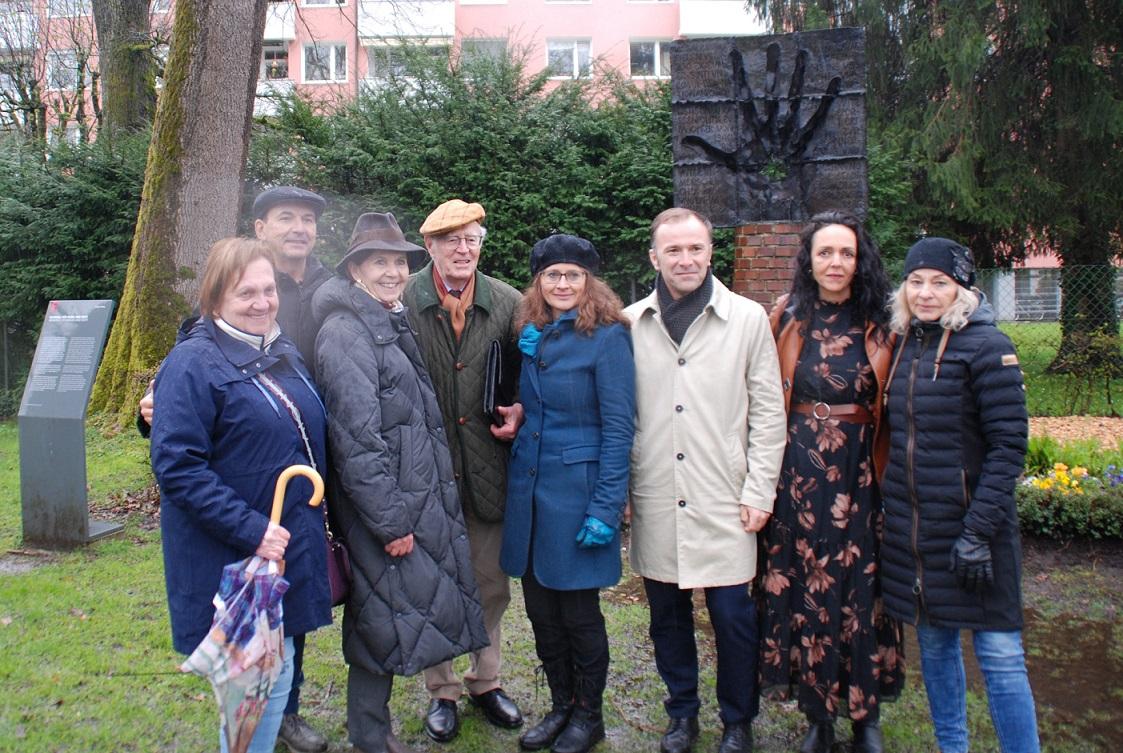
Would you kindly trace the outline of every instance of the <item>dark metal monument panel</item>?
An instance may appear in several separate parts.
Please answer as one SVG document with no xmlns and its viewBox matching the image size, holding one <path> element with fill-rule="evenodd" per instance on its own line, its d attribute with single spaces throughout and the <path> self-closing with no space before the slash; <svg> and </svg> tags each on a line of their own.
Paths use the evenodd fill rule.
<svg viewBox="0 0 1123 753">
<path fill-rule="evenodd" d="M 89 521 L 86 485 L 85 419 L 88 400 L 97 370 L 113 310 L 113 301 L 50 301 L 19 411 L 20 485 L 24 542 L 34 545 L 63 548 L 78 546 L 122 529 L 120 525 Z"/>
<path fill-rule="evenodd" d="M 863 28 L 849 28 L 777 35 L 686 40 L 671 44 L 675 204 L 704 212 L 717 226 L 733 226 L 762 221 L 803 221 L 819 211 L 841 208 L 864 218 L 867 205 L 865 97 L 865 37 Z"/>
</svg>

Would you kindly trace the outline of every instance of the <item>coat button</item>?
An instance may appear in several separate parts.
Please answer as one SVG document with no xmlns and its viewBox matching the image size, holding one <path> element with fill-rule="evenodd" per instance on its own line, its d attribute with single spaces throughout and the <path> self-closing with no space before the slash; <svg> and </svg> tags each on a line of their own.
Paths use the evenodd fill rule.
<svg viewBox="0 0 1123 753">
<path fill-rule="evenodd" d="M 462 362 L 458 361 L 455 365 L 456 370 L 462 370 L 465 368 L 465 364 Z"/>
<path fill-rule="evenodd" d="M 540 436 L 539 432 L 533 432 L 532 436 L 534 439 L 538 439 Z"/>
<path fill-rule="evenodd" d="M 678 362 L 678 365 L 685 365 L 686 361 L 684 358 L 679 358 L 677 362 Z"/>
<path fill-rule="evenodd" d="M 680 404 L 675 406 L 675 411 L 680 413 L 684 411 L 684 406 Z"/>
<path fill-rule="evenodd" d="M 528 473 L 532 477 L 536 475 L 536 469 L 532 468 L 531 468 Z"/>
<path fill-rule="evenodd" d="M 241 370 L 243 374 L 247 374 L 249 372 L 244 368 Z"/>
<path fill-rule="evenodd" d="M 539 360 L 538 365 L 539 369 L 545 369 L 546 367 L 546 362 L 543 360 Z"/>
<path fill-rule="evenodd" d="M 677 505 L 681 508 L 684 508 L 687 504 L 685 500 L 679 500 Z"/>
<path fill-rule="evenodd" d="M 255 364 L 255 368 L 261 368 L 261 366 L 260 362 L 256 363 Z"/>
<path fill-rule="evenodd" d="M 685 457 L 683 453 L 677 453 L 676 458 L 681 461 Z"/>
<path fill-rule="evenodd" d="M 457 419 L 458 424 L 461 425 L 465 425 L 467 422 L 467 418 L 465 417 L 461 417 Z"/>
<path fill-rule="evenodd" d="M 391 564 L 388 569 L 391 570 L 396 570 L 396 565 L 392 564 Z"/>
</svg>

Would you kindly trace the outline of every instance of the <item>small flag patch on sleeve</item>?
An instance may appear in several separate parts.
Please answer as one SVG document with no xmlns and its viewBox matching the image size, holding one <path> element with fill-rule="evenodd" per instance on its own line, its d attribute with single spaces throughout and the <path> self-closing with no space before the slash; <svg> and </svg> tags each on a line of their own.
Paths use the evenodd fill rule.
<svg viewBox="0 0 1123 753">
<path fill-rule="evenodd" d="M 1017 366 L 1019 362 L 1016 354 L 1004 354 L 1001 359 L 1003 366 Z"/>
</svg>

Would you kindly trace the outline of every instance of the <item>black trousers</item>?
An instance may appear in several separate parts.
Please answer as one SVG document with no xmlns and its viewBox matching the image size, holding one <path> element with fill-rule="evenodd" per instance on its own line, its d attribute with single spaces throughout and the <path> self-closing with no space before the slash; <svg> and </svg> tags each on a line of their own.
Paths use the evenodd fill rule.
<svg viewBox="0 0 1123 753">
<path fill-rule="evenodd" d="M 550 686 L 555 695 L 555 703 L 559 702 L 557 688 L 569 688 L 578 706 L 600 713 L 610 658 L 605 621 L 599 605 L 599 589 L 585 589 L 569 591 L 548 588 L 540 584 L 535 576 L 532 561 L 522 579 L 525 607 L 534 632 L 537 656 L 545 668 Z"/>
<path fill-rule="evenodd" d="M 391 731 L 391 723 L 388 705 L 392 689 L 393 675 L 372 673 L 352 663 L 348 671 L 347 702 L 347 724 L 350 742 L 364 753 L 385 753 L 387 737 Z"/>
</svg>

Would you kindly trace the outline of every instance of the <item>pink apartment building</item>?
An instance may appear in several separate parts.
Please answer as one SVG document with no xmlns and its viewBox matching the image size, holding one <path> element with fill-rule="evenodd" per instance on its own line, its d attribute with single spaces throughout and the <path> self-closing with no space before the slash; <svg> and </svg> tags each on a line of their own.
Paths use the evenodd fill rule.
<svg viewBox="0 0 1123 753">
<path fill-rule="evenodd" d="M 558 80 L 586 75 L 593 63 L 609 66 L 634 79 L 669 78 L 667 43 L 674 38 L 762 33 L 762 25 L 745 11 L 743 0 L 295 0 L 270 3 L 259 78 L 257 114 L 268 115 L 274 105 L 270 95 L 295 90 L 318 101 L 353 97 L 364 86 L 371 86 L 402 65 L 402 41 L 431 48 L 434 55 L 498 55 L 512 44 L 528 51 L 532 72 L 549 67 Z M 52 123 L 67 122 L 67 138 L 77 137 L 76 98 L 84 96 L 88 112 L 90 72 L 96 69 L 96 42 L 89 0 L 0 0 L 0 111 L 14 83 L 9 72 L 15 59 L 25 60 L 45 87 Z M 152 22 L 158 39 L 168 39 L 175 0 L 151 0 Z"/>
</svg>

